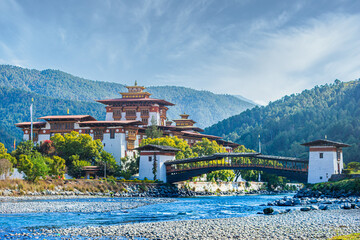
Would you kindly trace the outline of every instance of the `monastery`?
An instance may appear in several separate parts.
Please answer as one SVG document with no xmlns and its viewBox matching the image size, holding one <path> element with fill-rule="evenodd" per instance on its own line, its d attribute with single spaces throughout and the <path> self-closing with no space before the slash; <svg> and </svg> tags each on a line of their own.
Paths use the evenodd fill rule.
<svg viewBox="0 0 360 240">
<path fill-rule="evenodd" d="M 135 82 L 135 86 L 127 86 L 128 92 L 120 93 L 123 97 L 114 99 L 96 100 L 106 106 L 106 117 L 105 121 L 99 121 L 89 115 L 70 115 L 48 116 L 40 117 L 38 122 L 33 122 L 33 141 L 40 144 L 42 141 L 49 140 L 55 133 L 64 134 L 74 131 L 84 134 L 88 134 L 95 140 L 100 139 L 104 146 L 104 150 L 112 154 L 119 164 L 122 157 L 129 156 L 133 156 L 142 139 L 146 137 L 145 131 L 153 122 L 163 131 L 164 136 L 176 136 L 187 141 L 190 146 L 206 137 L 210 140 L 215 140 L 218 144 L 222 145 L 230 152 L 239 145 L 234 143 L 225 141 L 216 136 L 201 134 L 204 130 L 195 126 L 195 121 L 189 119 L 189 115 L 185 114 L 180 115 L 181 118 L 170 121 L 167 120 L 167 114 L 168 106 L 172 106 L 175 104 L 159 99 L 150 98 L 150 93 L 146 92 L 144 87 L 138 86 Z M 26 141 L 30 139 L 31 126 L 31 122 L 22 122 L 15 125 L 24 131 L 23 139 Z"/>
</svg>

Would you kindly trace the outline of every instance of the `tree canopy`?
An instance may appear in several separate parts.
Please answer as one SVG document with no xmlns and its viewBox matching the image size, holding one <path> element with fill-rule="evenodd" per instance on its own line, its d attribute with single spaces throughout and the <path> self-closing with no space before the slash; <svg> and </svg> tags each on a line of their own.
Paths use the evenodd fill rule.
<svg viewBox="0 0 360 240">
<path fill-rule="evenodd" d="M 208 134 L 215 134 L 222 136 L 226 139 L 242 144 L 251 149 L 257 149 L 259 133 L 261 137 L 262 149 L 262 154 L 308 158 L 308 149 L 300 144 L 318 139 L 324 139 L 327 135 L 327 139 L 347 143 L 352 147 L 344 149 L 344 162 L 360 161 L 359 157 L 360 149 L 360 80 L 355 80 L 350 82 L 344 82 L 336 81 L 332 84 L 326 84 L 322 86 L 317 86 L 310 90 L 304 90 L 302 93 L 284 97 L 263 107 L 256 107 L 224 120 L 204 130 Z"/>
</svg>

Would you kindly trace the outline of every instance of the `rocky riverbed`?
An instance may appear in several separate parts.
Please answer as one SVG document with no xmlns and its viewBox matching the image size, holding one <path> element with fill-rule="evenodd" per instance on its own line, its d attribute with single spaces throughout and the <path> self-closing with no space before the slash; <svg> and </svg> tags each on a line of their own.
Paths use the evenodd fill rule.
<svg viewBox="0 0 360 240">
<path fill-rule="evenodd" d="M 27 213 L 54 212 L 79 212 L 83 213 L 96 212 L 105 212 L 122 210 L 135 208 L 151 204 L 164 203 L 175 201 L 174 199 L 168 198 L 125 198 L 115 201 L 108 199 L 108 201 L 97 202 L 91 201 L 87 201 L 83 198 L 79 201 L 73 198 L 68 198 L 68 201 L 50 201 L 56 199 L 55 197 L 49 198 L 44 196 L 41 201 L 34 201 L 42 198 L 21 197 L 19 198 L 9 197 L 6 198 L 2 198 L 0 204 L 0 214 Z"/>
<path fill-rule="evenodd" d="M 72 238 L 77 236 L 81 236 L 86 238 L 107 237 L 115 239 L 133 239 L 137 238 L 154 239 L 327 239 L 334 236 L 360 232 L 360 209 L 348 210 L 339 210 L 317 211 L 304 212 L 294 211 L 286 214 L 267 216 L 255 216 L 236 218 L 196 220 L 190 221 L 157 222 L 95 227 L 56 229 L 45 230 L 41 233 L 36 233 L 37 237 L 52 236 L 66 236 Z"/>
</svg>

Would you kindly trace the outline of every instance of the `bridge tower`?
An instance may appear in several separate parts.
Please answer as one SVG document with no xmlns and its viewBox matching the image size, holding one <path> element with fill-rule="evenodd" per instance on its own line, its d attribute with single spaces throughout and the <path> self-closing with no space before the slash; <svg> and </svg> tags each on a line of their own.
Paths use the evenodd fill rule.
<svg viewBox="0 0 360 240">
<path fill-rule="evenodd" d="M 136 150 L 140 151 L 139 172 L 139 179 L 143 179 L 146 178 L 150 180 L 159 180 L 165 183 L 167 182 L 166 169 L 165 162 L 175 160 L 175 154 L 179 151 L 179 149 L 167 146 L 149 144 L 138 148 Z M 156 179 L 153 178 L 156 174 Z M 156 165 L 156 171 L 154 168 Z"/>
<path fill-rule="evenodd" d="M 343 169 L 343 159 L 342 148 L 351 146 L 349 145 L 338 142 L 331 141 L 324 139 L 326 140 L 318 140 L 302 144 L 301 145 L 309 147 L 309 156 L 308 179 L 308 183 L 313 183 L 327 182 L 332 174 L 341 174 Z"/>
</svg>

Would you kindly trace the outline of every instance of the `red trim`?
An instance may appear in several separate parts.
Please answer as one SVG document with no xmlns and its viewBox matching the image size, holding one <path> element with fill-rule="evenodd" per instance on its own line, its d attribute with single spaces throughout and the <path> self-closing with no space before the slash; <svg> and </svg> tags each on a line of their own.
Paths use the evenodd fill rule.
<svg viewBox="0 0 360 240">
<path fill-rule="evenodd" d="M 312 152 L 335 152 L 337 151 L 336 147 L 327 148 L 321 147 L 310 147 L 309 151 Z"/>
<path fill-rule="evenodd" d="M 154 155 L 158 156 L 162 155 L 169 156 L 175 156 L 175 153 L 167 152 L 141 152 L 140 155 L 143 156 L 147 156 L 152 155 L 150 156 Z"/>
</svg>

